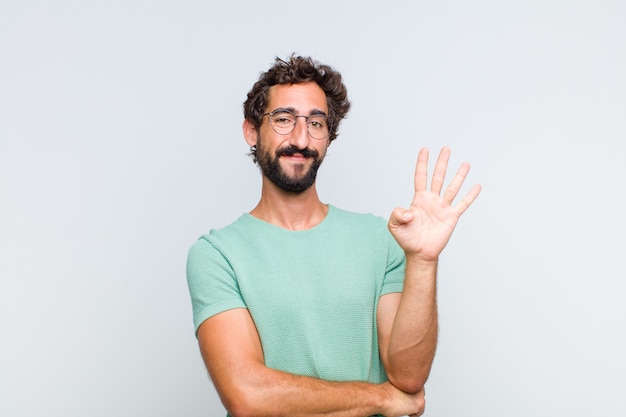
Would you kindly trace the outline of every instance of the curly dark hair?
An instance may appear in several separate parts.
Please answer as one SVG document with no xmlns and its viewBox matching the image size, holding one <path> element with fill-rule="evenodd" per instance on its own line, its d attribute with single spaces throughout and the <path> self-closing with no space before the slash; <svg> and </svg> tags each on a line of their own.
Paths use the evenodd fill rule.
<svg viewBox="0 0 626 417">
<path fill-rule="evenodd" d="M 268 91 L 272 86 L 280 84 L 296 84 L 314 81 L 322 88 L 326 95 L 329 112 L 328 118 L 330 127 L 329 138 L 331 142 L 338 136 L 338 128 L 341 120 L 345 118 L 350 108 L 350 103 L 347 97 L 347 89 L 343 83 L 341 74 L 328 65 L 324 65 L 308 57 L 303 57 L 292 54 L 287 61 L 276 57 L 274 65 L 267 71 L 261 74 L 259 78 L 247 95 L 247 98 L 243 105 L 245 119 L 251 122 L 258 129 L 262 123 L 263 116 L 266 111 Z"/>
</svg>

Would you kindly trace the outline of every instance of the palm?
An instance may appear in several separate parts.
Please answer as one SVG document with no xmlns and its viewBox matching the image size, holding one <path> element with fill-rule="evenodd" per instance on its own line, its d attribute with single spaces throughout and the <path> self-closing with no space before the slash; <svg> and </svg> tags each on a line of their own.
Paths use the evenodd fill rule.
<svg viewBox="0 0 626 417">
<path fill-rule="evenodd" d="M 435 260 L 444 248 L 449 240 L 461 214 L 469 207 L 479 194 L 481 187 L 476 184 L 471 190 L 456 206 L 452 206 L 452 202 L 455 198 L 466 177 L 469 170 L 469 163 L 462 164 L 443 194 L 440 195 L 445 177 L 450 153 L 449 148 L 443 148 L 437 161 L 429 191 L 427 181 L 428 150 L 422 149 L 419 154 L 415 172 L 415 193 L 409 210 L 395 209 L 389 220 L 389 228 L 394 237 L 407 254 L 414 254 L 428 260 Z"/>
</svg>

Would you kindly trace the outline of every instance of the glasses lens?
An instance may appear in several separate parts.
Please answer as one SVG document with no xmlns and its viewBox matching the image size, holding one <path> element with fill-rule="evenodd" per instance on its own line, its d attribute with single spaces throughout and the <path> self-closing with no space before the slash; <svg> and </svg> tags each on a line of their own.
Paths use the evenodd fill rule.
<svg viewBox="0 0 626 417">
<path fill-rule="evenodd" d="M 327 120 L 326 116 L 320 115 L 313 115 L 308 118 L 307 124 L 309 133 L 313 138 L 318 139 L 323 139 L 327 137 L 329 133 Z"/>
<path fill-rule="evenodd" d="M 286 135 L 290 133 L 295 129 L 297 117 L 306 117 L 304 116 L 297 116 L 290 112 L 284 111 L 278 111 L 269 114 L 270 125 L 275 132 L 282 135 Z M 307 129 L 310 136 L 315 139 L 323 139 L 327 138 L 329 134 L 328 121 L 326 115 L 312 115 L 306 118 Z"/>
<path fill-rule="evenodd" d="M 278 112 L 270 114 L 270 119 L 271 125 L 276 132 L 280 134 L 289 134 L 294 129 L 296 121 L 296 117 L 292 113 L 286 112 Z"/>
</svg>

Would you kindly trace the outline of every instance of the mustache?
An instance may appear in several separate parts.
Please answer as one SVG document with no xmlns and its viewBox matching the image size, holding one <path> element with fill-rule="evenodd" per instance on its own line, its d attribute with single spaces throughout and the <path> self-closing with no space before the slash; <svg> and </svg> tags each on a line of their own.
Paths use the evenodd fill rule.
<svg viewBox="0 0 626 417">
<path fill-rule="evenodd" d="M 297 153 L 301 155 L 306 158 L 311 158 L 318 159 L 319 154 L 316 150 L 307 148 L 301 149 L 295 146 L 291 145 L 286 147 L 278 149 L 276 152 L 276 157 L 285 156 L 291 156 Z"/>
</svg>

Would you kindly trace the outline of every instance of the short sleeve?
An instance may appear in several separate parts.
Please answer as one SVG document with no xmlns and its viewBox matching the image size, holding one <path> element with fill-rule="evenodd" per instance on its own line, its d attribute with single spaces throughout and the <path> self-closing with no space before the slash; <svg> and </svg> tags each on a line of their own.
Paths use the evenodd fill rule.
<svg viewBox="0 0 626 417">
<path fill-rule="evenodd" d="M 397 292 L 402 292 L 405 275 L 406 263 L 404 252 L 388 230 L 386 230 L 387 246 L 387 262 L 384 280 L 381 295 Z"/>
<path fill-rule="evenodd" d="M 246 307 L 238 287 L 236 276 L 228 261 L 223 254 L 204 236 L 193 244 L 188 253 L 186 272 L 188 286 L 190 293 L 192 305 L 194 326 L 196 331 L 203 322 L 214 315 L 230 309 Z"/>
</svg>

